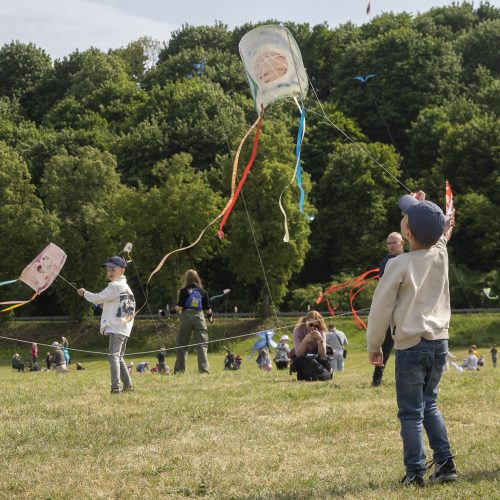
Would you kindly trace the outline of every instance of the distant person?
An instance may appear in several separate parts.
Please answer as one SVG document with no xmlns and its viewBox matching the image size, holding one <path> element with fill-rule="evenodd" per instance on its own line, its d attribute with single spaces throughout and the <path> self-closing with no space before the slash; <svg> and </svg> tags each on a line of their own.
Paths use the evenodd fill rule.
<svg viewBox="0 0 500 500">
<path fill-rule="evenodd" d="M 259 353 L 256 362 L 259 368 L 260 369 L 268 372 L 272 370 L 272 365 L 268 347 L 264 347 L 259 350 Z"/>
<path fill-rule="evenodd" d="M 401 223 L 401 234 L 409 241 L 410 251 L 390 260 L 375 290 L 370 311 L 366 336 L 370 363 L 376 366 L 384 367 L 382 346 L 388 327 L 393 326 L 396 354 L 396 394 L 403 446 L 406 473 L 402 480 L 404 486 L 424 486 L 424 475 L 428 469 L 426 462 L 423 433 L 424 428 L 433 454 L 434 470 L 429 478 L 433 482 L 451 482 L 458 478 L 444 421 L 437 405 L 438 385 L 445 366 L 448 349 L 448 328 L 451 314 L 449 288 L 447 242 L 451 236 L 454 223 L 453 215 L 447 222 L 441 208 L 425 199 L 425 194 L 420 190 L 415 196 L 405 195 L 397 203 L 404 214 Z"/>
<path fill-rule="evenodd" d="M 19 372 L 24 371 L 24 364 L 21 359 L 19 354 L 17 353 L 15 353 L 12 357 L 11 362 L 12 368 L 17 370 Z"/>
<path fill-rule="evenodd" d="M 190 269 L 184 275 L 181 289 L 176 307 L 176 311 L 180 316 L 180 326 L 177 338 L 177 355 L 174 369 L 174 373 L 182 373 L 185 371 L 188 349 L 186 346 L 190 344 L 192 334 L 194 333 L 197 352 L 198 354 L 198 371 L 201 373 L 210 373 L 207 355 L 208 349 L 208 334 L 205 316 L 213 323 L 213 314 L 210 305 L 209 297 L 206 291 L 203 289 L 202 282 L 196 270 Z"/>
<path fill-rule="evenodd" d="M 274 361 L 278 370 L 285 370 L 288 368 L 289 360 L 290 348 L 288 344 L 289 340 L 289 335 L 284 335 L 280 338 L 280 342 L 276 348 L 275 353 Z"/>
<path fill-rule="evenodd" d="M 404 240 L 400 233 L 396 232 L 393 232 L 388 235 L 386 242 L 388 253 L 379 264 L 379 276 L 382 278 L 387 264 L 389 260 L 404 253 Z M 383 366 L 375 366 L 372 378 L 372 386 L 377 387 L 381 384 L 385 367 L 386 366 L 393 348 L 394 344 L 391 327 L 388 327 L 382 346 L 383 360 Z"/>
<path fill-rule="evenodd" d="M 31 346 L 31 352 L 32 362 L 35 367 L 38 363 L 38 347 L 36 343 L 32 343 Z"/>
<path fill-rule="evenodd" d="M 330 346 L 333 352 L 333 356 L 331 364 L 333 371 L 343 371 L 344 367 L 344 360 L 347 355 L 347 351 L 344 347 L 348 344 L 348 340 L 345 334 L 341 331 L 336 329 L 336 325 L 334 323 L 332 329 L 326 335 L 326 342 L 327 346 Z"/>
<path fill-rule="evenodd" d="M 150 373 L 150 365 L 148 361 L 143 361 L 145 362 L 141 362 L 136 365 L 136 369 L 137 373 Z"/>
<path fill-rule="evenodd" d="M 57 342 L 52 342 L 53 353 L 53 357 L 54 363 L 56 367 L 56 373 L 59 374 L 67 373 L 67 368 L 64 356 L 64 353 L 59 343 Z"/>
<path fill-rule="evenodd" d="M 45 359 L 47 371 L 50 371 L 52 363 L 53 360 L 50 352 L 47 352 L 46 355 Z"/>
<path fill-rule="evenodd" d="M 474 371 L 478 369 L 478 358 L 475 356 L 473 348 L 469 348 L 468 354 L 467 358 L 463 361 L 462 367 L 466 370 Z"/>
<path fill-rule="evenodd" d="M 76 370 L 80 371 L 81 370 L 85 370 L 85 366 L 84 368 L 80 362 L 77 362 L 76 365 Z"/>
<path fill-rule="evenodd" d="M 81 288 L 76 292 L 91 303 L 101 304 L 103 308 L 100 325 L 100 333 L 109 336 L 108 358 L 111 378 L 111 393 L 114 394 L 133 389 L 132 381 L 124 359 L 126 345 L 131 333 L 134 321 L 135 311 L 135 299 L 132 291 L 128 285 L 125 275 L 126 262 L 121 256 L 112 256 L 103 265 L 106 269 L 107 277 L 110 282 L 107 287 L 98 293 L 93 293 Z"/>
<path fill-rule="evenodd" d="M 158 369 L 159 373 L 166 374 L 168 374 L 170 371 L 169 367 L 166 364 L 166 348 L 162 347 L 160 351 L 157 355 L 158 365 Z"/>
<path fill-rule="evenodd" d="M 496 368 L 497 362 L 497 348 L 494 344 L 490 350 L 490 351 L 492 362 L 493 369 L 494 368 Z"/>
</svg>

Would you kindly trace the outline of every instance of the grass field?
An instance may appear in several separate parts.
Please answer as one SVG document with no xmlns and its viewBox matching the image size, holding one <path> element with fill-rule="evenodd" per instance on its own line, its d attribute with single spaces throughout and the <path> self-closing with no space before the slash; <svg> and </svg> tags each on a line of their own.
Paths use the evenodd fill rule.
<svg viewBox="0 0 500 500">
<path fill-rule="evenodd" d="M 16 373 L 4 364 L 0 369 L 0 471 L 0 498 L 186 498 L 190 497 L 303 499 L 310 498 L 499 498 L 500 484 L 499 379 L 500 368 L 493 369 L 487 356 L 487 366 L 477 373 L 460 373 L 454 370 L 444 374 L 439 397 L 460 476 L 456 484 L 428 486 L 422 490 L 404 489 L 398 484 L 403 475 L 402 449 L 396 412 L 393 357 L 390 361 L 382 388 L 370 387 L 371 370 L 363 345 L 363 335 L 357 334 L 351 341 L 345 372 L 336 375 L 331 382 L 311 383 L 298 382 L 286 372 L 260 373 L 253 359 L 245 359 L 253 341 L 247 340 L 232 347 L 245 357 L 241 372 L 223 372 L 223 352 L 210 353 L 212 375 L 197 374 L 195 353 L 190 355 L 185 376 L 134 375 L 135 392 L 116 395 L 109 394 L 109 376 L 106 359 L 98 356 L 84 361 L 87 370 L 56 377 L 55 373 Z M 452 350 L 460 358 L 465 357 L 466 349 L 458 346 Z M 135 362 L 154 359 L 154 354 L 135 358 Z M 173 366 L 172 352 L 166 361 Z"/>
</svg>

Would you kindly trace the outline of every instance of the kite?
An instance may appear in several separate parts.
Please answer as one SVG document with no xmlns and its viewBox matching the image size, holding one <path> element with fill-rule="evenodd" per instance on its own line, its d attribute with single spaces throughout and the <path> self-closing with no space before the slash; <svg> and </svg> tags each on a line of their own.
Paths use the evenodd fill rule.
<svg viewBox="0 0 500 500">
<path fill-rule="evenodd" d="M 30 302 L 38 295 L 49 287 L 59 274 L 66 260 L 66 255 L 63 250 L 53 243 L 49 243 L 42 251 L 29 265 L 25 267 L 18 279 L 5 281 L 0 284 L 2 286 L 19 281 L 23 282 L 35 291 L 34 295 L 28 300 L 20 301 L 8 301 L 0 302 L 0 305 L 9 305 L 9 307 L 0 310 L 0 312 L 5 312 L 22 306 Z"/>
<path fill-rule="evenodd" d="M 233 163 L 233 169 L 231 195 L 223 214 L 218 233 L 220 238 L 224 237 L 223 228 L 230 214 L 253 163 L 255 158 L 262 121 L 266 107 L 276 100 L 284 97 L 293 96 L 296 104 L 301 114 L 299 124 L 296 146 L 296 165 L 292 180 L 280 195 L 279 205 L 284 217 L 285 235 L 283 239 L 285 243 L 289 241 L 287 218 L 281 202 L 284 191 L 296 180 L 300 191 L 299 210 L 303 211 L 305 193 L 302 186 L 300 156 L 302 143 L 305 131 L 305 108 L 302 101 L 308 91 L 308 78 L 303 63 L 301 54 L 298 46 L 288 29 L 283 26 L 273 25 L 264 25 L 248 32 L 242 38 L 239 45 L 240 55 L 244 65 L 258 118 L 241 141 Z M 239 157 L 243 145 L 249 134 L 257 125 L 257 130 L 254 140 L 251 157 L 243 173 L 237 188 L 234 189 Z M 300 98 L 300 105 L 296 97 Z"/>
<path fill-rule="evenodd" d="M 453 199 L 453 195 L 452 191 L 451 186 L 448 180 L 446 180 L 445 187 L 446 203 L 445 214 L 447 217 L 451 217 L 455 212 L 454 204 Z"/>
<path fill-rule="evenodd" d="M 496 300 L 499 298 L 498 295 L 492 295 L 491 292 L 491 288 L 483 288 L 482 290 L 486 297 L 491 300 Z"/>
<path fill-rule="evenodd" d="M 263 348 L 267 348 L 271 347 L 276 348 L 278 344 L 274 341 L 272 339 L 275 334 L 274 330 L 268 330 L 256 333 L 257 339 L 251 350 L 251 354 L 252 353 Z"/>
<path fill-rule="evenodd" d="M 146 302 L 137 310 L 136 315 L 147 303 L 147 288 L 152 278 L 163 266 L 165 262 L 171 255 L 191 248 L 198 244 L 207 229 L 220 220 L 218 232 L 219 239 L 224 237 L 223 228 L 235 204 L 256 157 L 258 144 L 265 108 L 275 100 L 283 97 L 294 96 L 295 101 L 301 112 L 301 116 L 297 138 L 296 153 L 297 160 L 293 179 L 290 184 L 296 179 L 301 191 L 300 209 L 302 210 L 304 195 L 301 183 L 300 152 L 305 129 L 305 109 L 303 104 L 299 104 L 295 96 L 298 95 L 302 101 L 308 89 L 308 80 L 299 49 L 290 32 L 284 26 L 266 25 L 250 31 L 242 37 L 239 48 L 247 75 L 258 116 L 241 140 L 234 157 L 231 181 L 231 191 L 229 199 L 221 212 L 204 228 L 193 242 L 165 254 L 150 275 L 146 284 Z M 255 128 L 256 130 L 250 158 L 242 174 L 238 186 L 236 183 L 239 160 L 244 143 Z M 285 218 L 285 234 L 284 241 L 289 241 L 286 215 L 282 208 Z M 204 68 L 204 62 L 194 68 L 199 74 Z"/>
<path fill-rule="evenodd" d="M 231 290 L 227 288 L 225 289 L 224 289 L 222 294 L 219 294 L 212 297 L 210 297 L 210 301 L 212 301 L 223 297 L 227 295 Z"/>
<path fill-rule="evenodd" d="M 376 76 L 375 74 L 369 74 L 365 76 L 360 75 L 360 76 L 353 77 L 353 79 L 361 81 L 363 84 L 367 82 L 370 79 Z"/>
<path fill-rule="evenodd" d="M 325 295 L 331 295 L 342 290 L 349 290 L 349 300 L 351 309 L 356 326 L 360 329 L 366 329 L 366 324 L 359 316 L 354 307 L 354 300 L 357 295 L 371 284 L 371 281 L 379 278 L 379 268 L 374 268 L 358 276 L 350 278 L 342 282 L 332 284 L 326 291 L 320 291 L 318 298 L 316 300 L 316 304 L 320 304 L 325 298 L 330 314 L 333 316 L 338 305 L 334 308 L 331 307 L 329 300 Z"/>
</svg>

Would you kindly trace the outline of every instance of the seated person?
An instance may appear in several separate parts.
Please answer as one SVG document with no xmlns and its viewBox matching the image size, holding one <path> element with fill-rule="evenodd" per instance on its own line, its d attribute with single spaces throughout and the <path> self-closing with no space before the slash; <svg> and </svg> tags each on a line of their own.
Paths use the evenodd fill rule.
<svg viewBox="0 0 500 500">
<path fill-rule="evenodd" d="M 474 354 L 474 349 L 470 347 L 468 357 L 465 359 L 463 365 L 462 363 L 462 368 L 466 369 L 467 370 L 477 370 L 478 368 L 478 359 Z"/>
<path fill-rule="evenodd" d="M 11 361 L 12 367 L 13 369 L 17 369 L 19 371 L 17 372 L 24 371 L 24 364 L 21 360 L 20 356 L 17 352 L 16 354 L 14 354 Z"/>
<path fill-rule="evenodd" d="M 310 381 L 321 380 L 330 380 L 332 377 L 331 362 L 330 358 L 326 355 L 326 337 L 327 327 L 320 313 L 316 311 L 309 311 L 307 315 L 301 318 L 297 324 L 293 332 L 293 336 L 294 346 L 292 359 L 291 371 L 297 371 L 297 380 L 306 380 Z"/>
</svg>

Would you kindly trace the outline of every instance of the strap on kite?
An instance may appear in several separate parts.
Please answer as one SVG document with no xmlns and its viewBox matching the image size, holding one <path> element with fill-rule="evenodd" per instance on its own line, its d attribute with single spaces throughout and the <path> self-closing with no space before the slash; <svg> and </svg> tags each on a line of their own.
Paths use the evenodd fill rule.
<svg viewBox="0 0 500 500">
<path fill-rule="evenodd" d="M 226 206 L 222 221 L 220 222 L 218 234 L 221 240 L 224 236 L 223 228 L 238 198 L 240 192 L 251 168 L 254 162 L 256 156 L 261 126 L 264 114 L 264 108 L 262 107 L 260 115 L 257 124 L 258 124 L 256 133 L 252 149 L 252 153 L 250 158 L 247 164 L 234 194 L 230 199 Z M 233 177 L 234 175 L 234 167 L 233 169 Z M 242 143 L 240 143 L 241 148 Z"/>
</svg>

